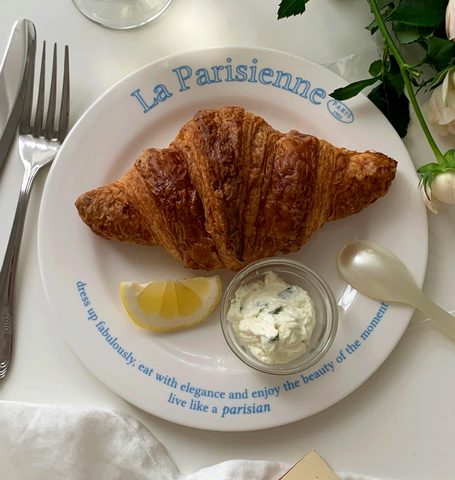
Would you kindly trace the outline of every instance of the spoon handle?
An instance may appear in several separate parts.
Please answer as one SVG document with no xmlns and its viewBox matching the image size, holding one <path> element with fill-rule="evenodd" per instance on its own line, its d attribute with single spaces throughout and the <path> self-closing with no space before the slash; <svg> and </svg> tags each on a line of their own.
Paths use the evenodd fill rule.
<svg viewBox="0 0 455 480">
<path fill-rule="evenodd" d="M 426 295 L 422 293 L 419 297 L 417 301 L 415 306 L 431 319 L 450 337 L 455 340 L 455 317 L 450 314 L 446 311 L 431 301 Z"/>
</svg>

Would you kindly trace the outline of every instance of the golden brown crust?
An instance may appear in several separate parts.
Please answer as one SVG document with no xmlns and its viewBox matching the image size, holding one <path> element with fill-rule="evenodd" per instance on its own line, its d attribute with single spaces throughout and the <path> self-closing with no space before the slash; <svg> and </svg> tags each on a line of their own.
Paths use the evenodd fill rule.
<svg viewBox="0 0 455 480">
<path fill-rule="evenodd" d="M 241 268 L 240 218 L 241 198 L 241 182 L 243 163 L 241 154 L 243 109 L 237 108 L 226 110 L 200 111 L 181 130 L 171 146 L 181 151 L 186 163 L 191 180 L 201 199 L 206 219 L 205 229 L 214 240 L 220 259 L 224 265 L 228 264 Z"/>
<path fill-rule="evenodd" d="M 215 249 L 213 240 L 204 228 L 205 219 L 200 197 L 190 180 L 186 166 L 180 152 L 173 148 L 160 150 L 156 149 L 145 150 L 142 156 L 136 160 L 135 167 L 147 186 L 148 202 L 143 208 L 151 207 L 146 216 L 149 229 L 155 232 L 159 232 L 160 245 L 164 246 L 173 256 L 183 261 L 188 268 L 222 268 Z"/>
<path fill-rule="evenodd" d="M 76 207 L 82 220 L 91 228 L 93 232 L 105 239 L 152 246 L 160 244 L 154 231 L 149 229 L 145 219 L 141 205 L 144 195 L 142 191 L 144 187 L 134 168 L 124 175 L 120 180 L 103 187 L 87 192 L 79 197 L 76 202 Z"/>
<path fill-rule="evenodd" d="M 274 129 L 261 118 L 238 107 L 225 107 L 218 109 L 199 111 L 181 130 L 169 148 L 145 150 L 132 169 L 118 181 L 82 195 L 75 203 L 81 218 L 95 233 L 105 238 L 146 245 L 162 245 L 175 257 L 183 261 L 186 267 L 209 270 L 223 267 L 237 271 L 253 261 L 283 253 L 296 252 L 326 222 L 357 213 L 387 193 L 396 173 L 396 161 L 383 154 L 369 151 L 360 153 L 336 147 L 323 140 L 294 131 L 283 134 Z"/>
</svg>

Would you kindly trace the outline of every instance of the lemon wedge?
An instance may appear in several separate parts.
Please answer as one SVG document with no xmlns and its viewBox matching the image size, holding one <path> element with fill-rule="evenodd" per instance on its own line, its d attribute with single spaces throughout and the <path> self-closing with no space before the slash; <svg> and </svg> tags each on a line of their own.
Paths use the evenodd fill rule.
<svg viewBox="0 0 455 480">
<path fill-rule="evenodd" d="M 219 276 L 201 277 L 188 279 L 157 281 L 141 284 L 134 282 L 121 282 L 120 287 L 120 294 L 125 310 L 136 325 L 146 329 L 162 331 L 171 331 L 196 325 L 206 319 L 213 310 L 220 300 L 222 288 Z"/>
</svg>

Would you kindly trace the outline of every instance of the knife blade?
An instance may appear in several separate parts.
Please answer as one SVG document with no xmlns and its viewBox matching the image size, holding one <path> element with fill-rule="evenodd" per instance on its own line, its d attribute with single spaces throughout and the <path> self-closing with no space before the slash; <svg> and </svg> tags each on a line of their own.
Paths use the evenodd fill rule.
<svg viewBox="0 0 455 480">
<path fill-rule="evenodd" d="M 31 54 L 34 54 L 36 47 L 36 30 L 34 25 L 29 19 L 20 19 L 14 24 L 5 55 L 2 63 L 0 67 L 0 170 L 4 162 L 11 144 L 15 136 L 22 109 L 26 86 L 27 75 L 30 63 Z"/>
</svg>

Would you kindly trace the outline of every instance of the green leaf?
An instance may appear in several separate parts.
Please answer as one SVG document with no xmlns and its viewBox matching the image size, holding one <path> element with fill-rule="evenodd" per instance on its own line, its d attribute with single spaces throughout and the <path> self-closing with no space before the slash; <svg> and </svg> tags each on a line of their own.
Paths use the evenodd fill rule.
<svg viewBox="0 0 455 480">
<path fill-rule="evenodd" d="M 377 77 L 372 78 L 355 82 L 345 87 L 339 88 L 332 92 L 330 95 L 333 98 L 341 101 L 346 100 L 355 96 L 368 86 L 372 85 L 377 82 L 381 78 Z"/>
<path fill-rule="evenodd" d="M 443 21 L 438 25 L 433 34 L 433 36 L 435 36 L 441 38 L 447 38 L 446 28 L 445 23 L 445 15 L 444 17 L 444 21 Z"/>
<path fill-rule="evenodd" d="M 444 155 L 444 170 L 450 169 L 451 170 L 455 169 L 455 150 L 453 149 L 449 149 Z"/>
<path fill-rule="evenodd" d="M 286 18 L 287 17 L 299 15 L 303 14 L 305 10 L 306 4 L 310 0 L 282 0 L 279 6 L 278 15 L 278 19 Z"/>
<path fill-rule="evenodd" d="M 441 171 L 441 168 L 439 164 L 437 163 L 430 163 L 425 165 L 424 165 L 417 169 L 417 172 L 421 174 L 424 174 L 429 172 L 432 173 L 436 171 Z"/>
<path fill-rule="evenodd" d="M 419 32 L 418 27 L 414 25 L 409 25 L 402 22 L 394 21 L 392 23 L 392 28 L 399 43 L 403 45 L 415 42 L 419 40 L 421 36 Z"/>
<path fill-rule="evenodd" d="M 420 27 L 397 21 L 392 21 L 392 28 L 399 43 L 404 45 L 421 41 L 426 39 L 433 34 L 435 29 L 432 27 Z"/>
<path fill-rule="evenodd" d="M 436 30 L 434 27 L 424 27 L 420 26 L 422 27 L 418 27 L 418 29 L 421 35 L 421 39 L 423 40 L 428 38 L 435 34 Z"/>
<path fill-rule="evenodd" d="M 441 70 L 446 67 L 451 60 L 455 54 L 455 43 L 449 40 L 436 37 L 432 37 L 427 40 L 428 48 L 427 55 L 425 58 L 425 62 L 433 66 L 437 71 Z"/>
<path fill-rule="evenodd" d="M 377 77 L 382 71 L 382 62 L 381 60 L 377 60 L 371 64 L 369 70 L 369 74 L 373 77 Z"/>
<path fill-rule="evenodd" d="M 386 117 L 395 129 L 401 138 L 405 138 L 410 120 L 409 107 L 409 101 L 406 95 L 399 96 L 394 88 L 391 88 L 387 83 L 381 83 L 368 94 L 368 98 L 377 106 Z"/>
<path fill-rule="evenodd" d="M 404 81 L 398 64 L 395 58 L 391 54 L 389 57 L 390 61 L 388 70 L 385 72 L 383 80 L 386 83 L 397 92 L 398 96 L 402 95 L 404 88 Z"/>
<path fill-rule="evenodd" d="M 444 79 L 446 73 L 450 70 L 454 68 L 455 68 L 455 65 L 452 64 L 447 66 L 437 73 L 433 80 L 432 80 L 430 84 L 430 88 L 434 88 L 441 83 Z"/>
<path fill-rule="evenodd" d="M 381 15 L 385 22 L 393 10 L 394 8 L 393 2 L 388 2 L 382 8 L 378 5 L 381 11 L 384 7 L 386 7 L 382 13 L 381 14 Z M 379 29 L 376 19 L 372 19 L 374 20 L 366 27 L 365 28 L 370 31 L 372 35 Z"/>
<path fill-rule="evenodd" d="M 391 4 L 393 5 L 394 4 L 393 0 L 377 0 L 377 4 L 380 11 L 387 6 Z"/>
<path fill-rule="evenodd" d="M 448 162 L 454 162 L 455 160 L 455 149 L 449 149 L 444 155 L 445 160 Z"/>
<path fill-rule="evenodd" d="M 367 27 L 364 27 L 371 32 L 371 36 L 372 35 L 377 32 L 379 28 L 377 22 L 375 18 Z"/>
<path fill-rule="evenodd" d="M 414 25 L 426 27 L 436 27 L 444 21 L 445 17 L 445 13 L 448 1 L 446 0 L 401 0 L 401 1 L 390 18 L 393 21 L 399 21 L 410 25 Z"/>
</svg>

